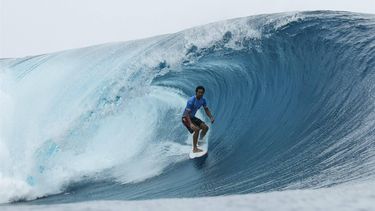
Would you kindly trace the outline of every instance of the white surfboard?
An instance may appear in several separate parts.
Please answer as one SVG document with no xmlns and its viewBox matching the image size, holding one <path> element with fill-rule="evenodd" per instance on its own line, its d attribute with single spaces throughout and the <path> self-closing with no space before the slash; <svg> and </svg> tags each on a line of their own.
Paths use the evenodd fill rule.
<svg viewBox="0 0 375 211">
<path fill-rule="evenodd" d="M 207 154 L 208 148 L 208 142 L 206 138 L 208 137 L 205 137 L 201 140 L 198 139 L 198 148 L 204 151 L 200 152 L 194 153 L 191 148 L 191 150 L 189 154 L 190 159 L 198 158 L 203 156 Z"/>
</svg>

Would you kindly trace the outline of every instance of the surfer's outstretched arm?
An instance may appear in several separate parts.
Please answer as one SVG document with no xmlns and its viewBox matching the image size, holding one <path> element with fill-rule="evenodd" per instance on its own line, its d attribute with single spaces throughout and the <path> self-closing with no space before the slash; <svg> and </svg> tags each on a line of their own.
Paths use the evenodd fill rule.
<svg viewBox="0 0 375 211">
<path fill-rule="evenodd" d="M 212 124 L 214 122 L 214 118 L 210 111 L 208 107 L 204 107 L 204 109 L 208 117 L 210 118 Z"/>
<path fill-rule="evenodd" d="M 189 126 L 193 123 L 192 122 L 190 118 L 190 110 L 188 109 L 186 109 L 184 115 L 183 115 L 186 119 Z"/>
</svg>

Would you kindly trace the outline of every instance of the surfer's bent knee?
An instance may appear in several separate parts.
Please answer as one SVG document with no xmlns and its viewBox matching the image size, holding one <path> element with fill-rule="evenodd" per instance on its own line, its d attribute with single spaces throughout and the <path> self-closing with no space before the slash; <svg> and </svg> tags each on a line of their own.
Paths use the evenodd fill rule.
<svg viewBox="0 0 375 211">
<path fill-rule="evenodd" d="M 204 130 L 208 131 L 209 129 L 209 128 L 206 124 L 202 123 L 201 128 L 203 130 Z"/>
<path fill-rule="evenodd" d="M 199 132 L 200 128 L 199 127 L 195 127 L 193 129 L 195 132 Z"/>
</svg>

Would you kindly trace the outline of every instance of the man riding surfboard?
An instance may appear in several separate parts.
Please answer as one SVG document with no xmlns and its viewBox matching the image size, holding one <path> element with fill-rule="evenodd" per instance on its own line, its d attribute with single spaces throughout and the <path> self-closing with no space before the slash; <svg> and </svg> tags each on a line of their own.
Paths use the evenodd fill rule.
<svg viewBox="0 0 375 211">
<path fill-rule="evenodd" d="M 205 112 L 210 119 L 212 124 L 214 122 L 214 118 L 209 109 L 207 105 L 206 100 L 203 96 L 206 89 L 202 86 L 198 86 L 195 91 L 196 95 L 191 97 L 188 99 L 186 107 L 183 113 L 182 120 L 183 123 L 189 131 L 191 133 L 195 132 L 194 133 L 193 138 L 193 151 L 194 153 L 201 152 L 203 151 L 197 147 L 199 132 L 201 129 L 200 139 L 203 139 L 207 132 L 209 128 L 203 121 L 196 117 L 195 116 L 196 113 L 200 108 L 203 105 Z"/>
</svg>

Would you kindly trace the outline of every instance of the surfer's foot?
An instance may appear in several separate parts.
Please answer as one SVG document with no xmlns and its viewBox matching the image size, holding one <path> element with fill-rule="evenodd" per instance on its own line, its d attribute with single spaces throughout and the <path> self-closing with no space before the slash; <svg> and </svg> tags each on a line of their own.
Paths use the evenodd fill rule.
<svg viewBox="0 0 375 211">
<path fill-rule="evenodd" d="M 200 152 L 204 151 L 198 148 L 194 148 L 193 151 L 195 153 Z"/>
<path fill-rule="evenodd" d="M 199 140 L 201 140 L 205 137 L 204 135 L 203 137 L 201 132 Z"/>
</svg>

